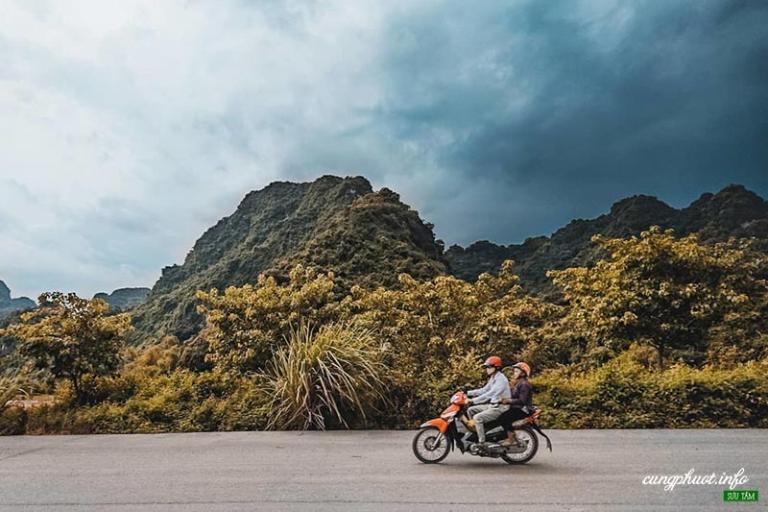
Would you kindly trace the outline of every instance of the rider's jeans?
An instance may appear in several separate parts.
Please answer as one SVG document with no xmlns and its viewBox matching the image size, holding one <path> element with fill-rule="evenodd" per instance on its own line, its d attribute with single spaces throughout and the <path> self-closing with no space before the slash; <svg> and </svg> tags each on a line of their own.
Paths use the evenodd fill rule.
<svg viewBox="0 0 768 512">
<path fill-rule="evenodd" d="M 467 411 L 469 416 L 475 421 L 475 425 L 478 438 L 478 442 L 485 442 L 485 423 L 498 419 L 501 415 L 509 409 L 509 405 L 493 404 L 481 404 L 471 406 Z"/>
</svg>

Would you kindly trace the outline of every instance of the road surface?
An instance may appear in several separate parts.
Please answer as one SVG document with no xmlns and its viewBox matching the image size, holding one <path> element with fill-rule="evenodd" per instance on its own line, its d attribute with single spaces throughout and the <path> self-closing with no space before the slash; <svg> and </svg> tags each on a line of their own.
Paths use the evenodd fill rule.
<svg viewBox="0 0 768 512">
<path fill-rule="evenodd" d="M 766 510 L 768 499 L 768 430 L 594 430 L 590 431 L 551 431 L 554 452 L 541 451 L 528 466 L 510 466 L 498 460 L 451 454 L 442 465 L 423 465 L 412 456 L 410 444 L 413 432 L 378 431 L 309 433 L 261 432 L 137 435 L 0 437 L 0 511 L 246 511 L 263 510 L 286 511 L 497 511 L 528 510 L 538 512 L 554 510 L 585 511 L 677 511 Z M 672 491 L 641 484 L 646 475 L 682 474 L 693 468 L 695 475 L 709 473 L 736 473 L 741 467 L 750 481 L 738 488 L 759 490 L 759 503 L 723 503 L 724 485 L 679 486 Z"/>
</svg>

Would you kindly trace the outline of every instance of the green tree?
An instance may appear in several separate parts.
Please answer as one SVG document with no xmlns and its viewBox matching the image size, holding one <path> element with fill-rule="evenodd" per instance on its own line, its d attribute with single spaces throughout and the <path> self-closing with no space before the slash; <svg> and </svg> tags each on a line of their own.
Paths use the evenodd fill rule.
<svg viewBox="0 0 768 512">
<path fill-rule="evenodd" d="M 632 341 L 642 342 L 656 348 L 659 368 L 663 368 L 668 352 L 672 350 L 687 351 L 702 355 L 707 347 L 710 330 L 719 325 L 730 315 L 738 315 L 754 309 L 754 300 L 765 293 L 765 280 L 761 274 L 765 266 L 765 256 L 749 250 L 748 243 L 737 241 L 708 245 L 699 244 L 696 234 L 677 239 L 671 230 L 663 231 L 656 226 L 638 236 L 625 239 L 608 239 L 601 236 L 592 238 L 609 256 L 590 268 L 572 268 L 548 273 L 570 304 L 565 321 L 572 329 L 590 339 L 594 349 L 605 347 L 620 351 Z"/>
<path fill-rule="evenodd" d="M 4 333 L 18 339 L 21 354 L 31 359 L 37 368 L 47 371 L 56 379 L 68 380 L 71 384 L 78 404 L 85 403 L 86 392 L 83 388 L 83 381 L 86 376 L 100 376 L 116 374 L 121 364 L 121 350 L 124 345 L 124 336 L 131 326 L 128 315 L 108 315 L 109 307 L 103 300 L 85 300 L 72 293 L 43 293 L 39 298 L 39 308 L 22 314 L 20 323 L 9 326 Z"/>
</svg>

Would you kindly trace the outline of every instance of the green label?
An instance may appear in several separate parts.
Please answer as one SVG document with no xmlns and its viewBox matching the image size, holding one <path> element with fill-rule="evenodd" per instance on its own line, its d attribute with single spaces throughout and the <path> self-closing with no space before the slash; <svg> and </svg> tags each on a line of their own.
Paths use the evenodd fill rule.
<svg viewBox="0 0 768 512">
<path fill-rule="evenodd" d="M 723 490 L 723 498 L 725 502 L 757 502 L 759 494 L 757 490 Z"/>
</svg>

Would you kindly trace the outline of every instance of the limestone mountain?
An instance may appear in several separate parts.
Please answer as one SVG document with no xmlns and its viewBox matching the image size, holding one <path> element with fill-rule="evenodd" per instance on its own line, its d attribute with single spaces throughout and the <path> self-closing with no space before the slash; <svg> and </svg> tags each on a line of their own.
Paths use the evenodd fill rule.
<svg viewBox="0 0 768 512">
<path fill-rule="evenodd" d="M 125 311 L 133 309 L 143 303 L 146 299 L 150 292 L 150 288 L 140 287 L 130 287 L 128 288 L 119 288 L 110 293 L 101 292 L 94 295 L 93 299 L 101 299 L 108 303 L 110 308 L 119 311 Z"/>
<path fill-rule="evenodd" d="M 423 223 L 416 212 L 401 202 L 396 194 L 386 189 L 375 192 L 365 178 L 324 176 L 310 183 L 275 182 L 261 190 L 248 193 L 233 214 L 222 219 L 204 233 L 187 255 L 183 264 L 166 267 L 144 303 L 134 310 L 134 322 L 138 339 L 145 339 L 170 334 L 184 340 L 199 331 L 203 322 L 196 311 L 195 291 L 255 283 L 259 274 L 265 272 L 280 277 L 286 275 L 289 268 L 298 263 L 312 265 L 324 271 L 334 271 L 343 286 L 359 283 L 371 285 L 393 284 L 399 272 L 408 272 L 422 279 L 447 272 L 441 243 L 436 241 L 430 225 Z"/>
<path fill-rule="evenodd" d="M 0 318 L 4 318 L 15 312 L 33 308 L 36 306 L 34 301 L 26 297 L 12 298 L 11 295 L 11 291 L 5 283 L 0 279 Z"/>
<path fill-rule="evenodd" d="M 333 271 L 339 277 L 343 287 L 348 288 L 355 284 L 366 286 L 395 286 L 398 274 L 407 273 L 419 279 L 427 278 L 446 273 L 447 267 L 442 257 L 443 246 L 441 241 L 435 240 L 431 224 L 425 224 L 416 212 L 400 201 L 399 195 L 386 188 L 379 191 L 367 194 L 355 200 L 347 207 L 335 212 L 322 226 L 317 226 L 305 244 L 298 250 L 282 259 L 273 271 L 279 275 L 286 275 L 290 268 L 299 263 Z"/>
<path fill-rule="evenodd" d="M 696 231 L 704 241 L 717 241 L 732 237 L 756 237 L 768 244 L 768 202 L 741 186 L 732 185 L 715 194 L 704 194 L 685 209 L 676 209 L 651 196 L 639 195 L 617 201 L 609 212 L 594 219 L 576 219 L 549 236 L 530 238 L 523 243 L 505 246 L 486 241 L 477 242 L 466 248 L 453 246 L 445 252 L 441 241 L 435 239 L 431 225 L 422 221 L 417 212 L 401 202 L 397 194 L 385 188 L 375 192 L 365 178 L 324 176 L 310 183 L 277 182 L 246 195 L 233 214 L 222 219 L 199 238 L 182 264 L 166 267 L 144 302 L 133 310 L 137 339 L 144 340 L 170 334 L 184 340 L 201 330 L 202 320 L 196 312 L 195 291 L 254 283 L 262 272 L 282 279 L 291 267 L 300 263 L 335 273 L 342 292 L 353 284 L 367 286 L 394 285 L 399 273 L 406 272 L 420 279 L 448 273 L 473 281 L 481 272 L 494 272 L 506 258 L 515 260 L 523 285 L 535 292 L 549 294 L 552 290 L 545 271 L 592 263 L 599 255 L 591 239 L 595 233 L 617 238 L 635 235 L 653 225 L 675 229 L 680 236 Z"/>
<path fill-rule="evenodd" d="M 532 290 L 546 293 L 552 290 L 545 271 L 592 263 L 598 255 L 590 240 L 593 235 L 600 234 L 611 237 L 624 237 L 636 235 L 653 225 L 674 229 L 681 236 L 696 232 L 704 242 L 720 241 L 732 237 L 756 237 L 768 245 L 768 202 L 740 185 L 730 185 L 716 194 L 706 193 L 684 209 L 676 209 L 651 196 L 639 195 L 620 200 L 612 206 L 609 212 L 594 219 L 575 219 L 548 237 L 544 236 L 527 239 L 524 243 L 505 246 L 485 241 L 477 242 L 465 248 L 455 245 L 449 248 L 445 255 L 455 276 L 474 281 L 481 272 L 495 271 L 505 259 L 514 259 L 523 284 Z"/>
</svg>

